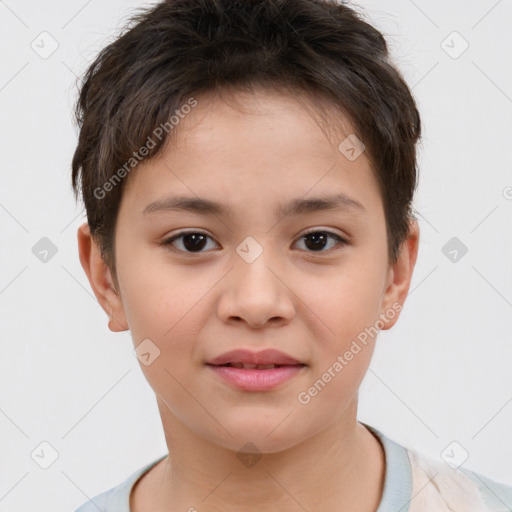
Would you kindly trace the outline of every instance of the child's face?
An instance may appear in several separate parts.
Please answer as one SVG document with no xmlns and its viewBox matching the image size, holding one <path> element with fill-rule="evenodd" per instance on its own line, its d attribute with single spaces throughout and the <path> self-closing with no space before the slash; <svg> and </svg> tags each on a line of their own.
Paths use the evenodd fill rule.
<svg viewBox="0 0 512 512">
<path fill-rule="evenodd" d="M 399 307 L 407 293 L 417 251 L 417 223 L 413 225 L 413 234 L 396 266 L 388 267 L 386 229 L 382 199 L 365 152 L 352 162 L 336 147 L 352 131 L 346 122 L 346 133 L 330 143 L 319 126 L 291 98 L 261 92 L 254 96 L 239 95 L 251 113 L 242 113 L 219 101 L 209 103 L 205 96 L 180 123 L 178 143 L 154 159 L 140 165 L 127 181 L 119 213 L 115 249 L 120 298 L 108 290 L 97 295 L 107 313 L 113 312 L 112 330 L 130 329 L 135 346 L 150 338 L 161 354 L 142 370 L 156 393 L 164 424 L 183 426 L 216 444 L 237 450 L 249 440 L 263 453 L 289 448 L 340 422 L 355 422 L 358 389 L 370 362 L 375 340 L 367 334 L 366 345 L 361 342 L 365 328 L 389 328 L 397 321 Z M 239 348 L 257 351 L 275 348 L 307 365 L 293 377 L 268 391 L 246 391 L 224 381 L 206 363 L 222 353 Z M 178 196 L 207 199 L 229 208 L 231 215 L 155 209 L 144 214 L 149 205 Z M 305 210 L 287 216 L 277 213 L 282 206 L 297 200 L 333 197 L 342 193 L 361 205 L 328 210 Z M 196 245 L 191 237 L 178 238 L 169 246 L 162 242 L 183 231 L 199 232 L 208 236 Z M 324 379 L 319 392 L 308 392 L 318 379 Z M 307 231 L 321 232 L 318 237 L 301 238 Z M 339 243 L 335 235 L 348 240 L 348 244 Z M 352 348 L 351 361 L 343 355 Z M 339 355 L 345 362 L 339 372 Z M 333 234 L 324 239 L 320 236 L 327 231 Z"/>
</svg>

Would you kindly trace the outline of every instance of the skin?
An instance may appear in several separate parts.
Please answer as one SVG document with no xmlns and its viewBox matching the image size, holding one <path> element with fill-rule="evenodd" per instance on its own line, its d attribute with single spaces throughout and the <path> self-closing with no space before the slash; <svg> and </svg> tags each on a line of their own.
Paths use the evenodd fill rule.
<svg viewBox="0 0 512 512">
<path fill-rule="evenodd" d="M 155 392 L 170 456 L 154 467 L 136 485 L 130 497 L 131 511 L 291 511 L 307 510 L 375 512 L 381 499 L 385 470 L 384 452 L 378 440 L 356 419 L 358 389 L 370 363 L 376 336 L 307 404 L 301 404 L 296 396 L 311 387 L 363 331 L 384 317 L 381 329 L 390 329 L 400 316 L 385 313 L 405 301 L 417 256 L 419 236 L 418 222 L 412 220 L 410 233 L 394 266 L 388 263 L 385 218 L 381 196 L 365 151 L 352 162 L 336 148 L 350 131 L 350 123 L 344 119 L 345 132 L 330 138 L 293 97 L 274 92 L 256 91 L 235 96 L 249 110 L 243 113 L 217 98 L 201 96 L 196 107 L 180 122 L 178 140 L 157 157 L 140 164 L 128 178 L 117 221 L 115 245 L 118 287 L 85 223 L 78 230 L 80 259 L 97 299 L 109 317 L 111 331 L 131 330 L 135 347 L 148 337 L 160 350 L 160 356 L 147 366 L 141 364 L 142 371 Z M 299 375 L 270 391 L 252 392 L 233 388 L 216 376 L 204 362 L 229 350 L 241 347 L 251 349 L 277 348 L 308 365 Z M 341 191 L 363 204 L 364 211 L 318 211 L 287 218 L 275 217 L 275 207 L 296 198 L 331 195 Z M 228 203 L 234 217 L 171 211 L 143 215 L 144 208 L 152 202 L 178 193 Z M 174 241 L 174 251 L 161 242 L 186 228 L 209 235 L 200 255 L 189 251 L 182 237 Z M 264 251 L 254 262 L 248 264 L 235 250 L 248 235 L 254 238 Z M 348 239 L 345 245 L 330 237 L 322 250 L 301 237 L 312 228 Z M 237 455 L 248 441 L 255 445 L 261 458 L 252 466 L 244 465 Z"/>
</svg>

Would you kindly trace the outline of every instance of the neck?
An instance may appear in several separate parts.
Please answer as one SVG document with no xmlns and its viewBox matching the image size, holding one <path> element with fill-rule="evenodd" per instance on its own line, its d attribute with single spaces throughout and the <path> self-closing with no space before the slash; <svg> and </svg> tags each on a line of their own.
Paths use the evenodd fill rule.
<svg viewBox="0 0 512 512">
<path fill-rule="evenodd" d="M 307 510 L 375 512 L 381 499 L 385 472 L 384 453 L 379 441 L 362 425 L 356 421 L 357 403 L 356 399 L 344 412 L 343 417 L 314 436 L 290 448 L 272 453 L 240 453 L 214 443 L 186 427 L 162 402 L 158 402 L 170 456 L 163 460 L 141 479 L 132 492 L 131 510 L 135 512 L 154 511 L 187 511 L 230 512 L 269 511 L 295 512 L 300 509 Z"/>
</svg>

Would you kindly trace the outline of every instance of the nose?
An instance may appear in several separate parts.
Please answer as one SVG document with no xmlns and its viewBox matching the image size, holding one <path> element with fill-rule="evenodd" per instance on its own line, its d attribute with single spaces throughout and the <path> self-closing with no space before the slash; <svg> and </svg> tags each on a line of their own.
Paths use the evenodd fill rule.
<svg viewBox="0 0 512 512">
<path fill-rule="evenodd" d="M 224 288 L 218 306 L 218 314 L 223 322 L 234 324 L 244 322 L 251 328 L 261 328 L 268 324 L 277 326 L 288 323 L 295 314 L 295 307 L 292 299 L 294 295 L 284 273 L 279 266 L 266 260 L 264 251 L 254 262 L 248 263 L 241 258 L 235 258 L 234 268 L 228 273 L 223 284 Z"/>
</svg>

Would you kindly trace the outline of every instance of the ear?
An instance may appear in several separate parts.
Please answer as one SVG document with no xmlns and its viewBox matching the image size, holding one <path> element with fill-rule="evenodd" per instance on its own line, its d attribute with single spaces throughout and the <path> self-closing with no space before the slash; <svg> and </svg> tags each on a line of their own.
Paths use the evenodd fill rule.
<svg viewBox="0 0 512 512">
<path fill-rule="evenodd" d="M 382 304 L 380 317 L 383 324 L 382 330 L 390 329 L 397 321 L 402 308 L 408 293 L 417 257 L 419 244 L 419 226 L 416 220 L 414 219 L 410 221 L 408 238 L 402 244 L 398 258 L 395 264 L 389 267 L 388 278 Z"/>
<path fill-rule="evenodd" d="M 93 291 L 98 301 L 103 309 L 109 317 L 109 321 L 108 326 L 111 331 L 118 332 L 128 330 L 128 326 L 121 298 L 115 286 L 110 270 L 104 260 L 99 247 L 95 239 L 91 236 L 89 225 L 86 223 L 79 227 L 77 233 L 80 261 L 89 281 Z"/>
</svg>

